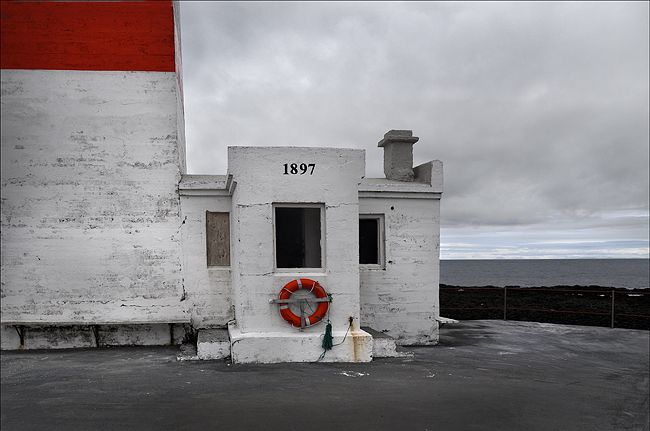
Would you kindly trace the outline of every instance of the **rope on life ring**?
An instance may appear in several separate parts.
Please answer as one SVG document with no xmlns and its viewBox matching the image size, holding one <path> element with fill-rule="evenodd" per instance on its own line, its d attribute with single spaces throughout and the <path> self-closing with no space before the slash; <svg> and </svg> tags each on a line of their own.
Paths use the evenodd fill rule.
<svg viewBox="0 0 650 431">
<path fill-rule="evenodd" d="M 323 299 L 329 299 L 329 295 L 321 285 L 316 281 L 305 278 L 301 278 L 290 281 L 281 290 L 277 301 L 273 301 L 278 303 L 281 317 L 293 326 L 299 328 L 311 326 L 321 321 L 327 314 L 329 307 L 329 302 L 332 300 L 323 301 Z M 282 302 L 290 300 L 292 294 L 301 289 L 306 290 L 314 294 L 319 301 L 316 310 L 309 316 L 305 317 L 303 322 L 301 317 L 292 312 L 288 302 Z"/>
</svg>

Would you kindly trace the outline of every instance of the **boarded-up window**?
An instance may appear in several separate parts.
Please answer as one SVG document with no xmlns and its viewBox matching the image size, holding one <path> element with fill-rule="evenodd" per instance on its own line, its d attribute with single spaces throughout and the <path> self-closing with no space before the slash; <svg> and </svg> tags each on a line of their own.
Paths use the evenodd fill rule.
<svg viewBox="0 0 650 431">
<path fill-rule="evenodd" d="M 230 234 L 229 213 L 225 212 L 206 212 L 206 231 L 207 263 L 208 266 L 230 266 Z"/>
</svg>

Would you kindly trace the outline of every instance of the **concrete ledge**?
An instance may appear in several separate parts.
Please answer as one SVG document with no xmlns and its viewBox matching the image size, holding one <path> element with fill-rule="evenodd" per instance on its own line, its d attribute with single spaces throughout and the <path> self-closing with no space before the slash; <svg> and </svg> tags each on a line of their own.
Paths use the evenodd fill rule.
<svg viewBox="0 0 650 431">
<path fill-rule="evenodd" d="M 167 323 L 139 324 L 74 324 L 40 323 L 31 323 L 1 324 L 2 345 L 1 350 L 87 348 L 107 346 L 133 346 L 137 345 L 146 346 L 181 344 L 186 337 L 186 325 Z"/>
<path fill-rule="evenodd" d="M 152 324 L 150 325 L 127 325 L 105 326 L 100 326 L 98 333 L 98 344 L 101 346 L 106 346 L 163 345 L 170 345 L 173 336 L 175 345 L 180 343 L 178 331 L 174 331 L 174 336 L 170 331 L 170 326 L 165 324 Z"/>
<path fill-rule="evenodd" d="M 41 327 L 31 327 L 24 331 L 24 349 L 58 349 L 81 348 L 89 348 L 96 347 L 95 340 L 91 328 L 87 326 L 45 326 Z"/>
<path fill-rule="evenodd" d="M 378 178 L 364 178 L 359 186 L 359 192 L 394 192 L 427 193 L 441 193 L 442 191 L 432 187 L 431 185 L 423 182 L 408 182 Z"/>
<path fill-rule="evenodd" d="M 231 346 L 228 330 L 224 329 L 203 329 L 198 332 L 197 351 L 197 355 L 200 360 L 210 360 L 223 359 L 230 356 Z"/>
<path fill-rule="evenodd" d="M 439 326 L 441 326 L 445 324 L 454 324 L 459 323 L 459 321 L 455 319 L 445 317 L 441 316 L 436 316 L 435 319 L 439 324 Z"/>
<path fill-rule="evenodd" d="M 214 195 L 221 196 L 230 196 L 234 190 L 235 184 L 231 175 L 190 175 L 187 174 L 183 175 L 179 184 L 179 194 L 185 196 L 193 196 L 191 195 L 206 196 Z"/>
<path fill-rule="evenodd" d="M 258 332 L 242 333 L 236 325 L 231 323 L 228 328 L 231 342 L 231 356 L 233 363 L 271 363 L 294 362 L 316 362 L 323 352 L 322 343 L 322 334 L 306 333 L 297 331 L 293 333 L 279 332 Z M 370 362 L 372 358 L 372 350 L 373 340 L 371 335 L 363 330 L 357 329 L 349 332 L 344 342 L 340 345 L 327 352 L 321 362 Z M 334 344 L 340 343 L 345 335 L 345 331 L 333 331 Z"/>
</svg>

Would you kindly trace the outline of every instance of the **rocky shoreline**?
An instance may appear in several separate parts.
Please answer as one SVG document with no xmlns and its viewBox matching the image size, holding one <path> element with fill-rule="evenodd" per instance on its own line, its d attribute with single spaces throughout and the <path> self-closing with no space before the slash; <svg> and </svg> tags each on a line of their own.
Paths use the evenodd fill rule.
<svg viewBox="0 0 650 431">
<path fill-rule="evenodd" d="M 650 289 L 633 289 L 596 286 L 569 286 L 565 285 L 530 287 L 508 286 L 504 287 L 494 286 L 456 286 L 440 284 L 440 292 L 441 316 L 462 320 L 487 319 L 499 319 L 596 326 L 650 330 Z"/>
</svg>

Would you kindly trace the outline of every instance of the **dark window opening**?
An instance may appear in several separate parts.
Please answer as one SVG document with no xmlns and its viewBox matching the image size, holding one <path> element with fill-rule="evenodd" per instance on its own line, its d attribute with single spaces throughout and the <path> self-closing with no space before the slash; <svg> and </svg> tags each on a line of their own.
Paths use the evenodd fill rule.
<svg viewBox="0 0 650 431">
<path fill-rule="evenodd" d="M 208 212 L 206 214 L 206 240 L 207 266 L 230 266 L 230 234 L 229 213 L 225 212 Z"/>
<path fill-rule="evenodd" d="M 365 218 L 359 220 L 359 252 L 360 264 L 380 264 L 379 259 L 379 219 L 375 218 Z"/>
<path fill-rule="evenodd" d="M 321 268 L 321 219 L 320 208 L 275 207 L 276 261 L 277 268 Z"/>
</svg>

